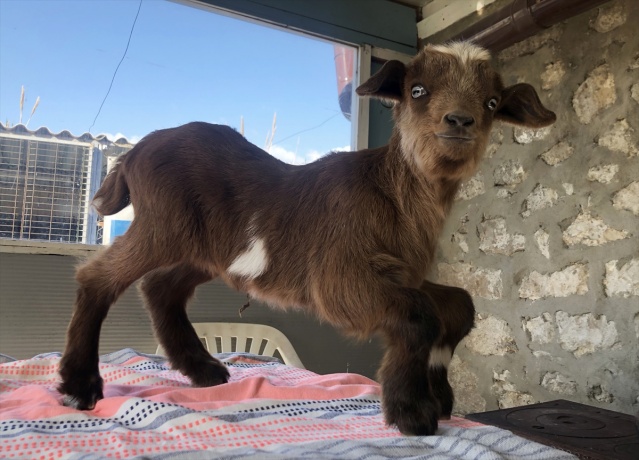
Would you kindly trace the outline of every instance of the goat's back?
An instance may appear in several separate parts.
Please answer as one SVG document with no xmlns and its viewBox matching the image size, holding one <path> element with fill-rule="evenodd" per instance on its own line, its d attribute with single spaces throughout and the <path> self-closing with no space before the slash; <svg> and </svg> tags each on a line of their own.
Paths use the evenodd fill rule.
<svg viewBox="0 0 639 460">
<path fill-rule="evenodd" d="M 195 122 L 179 127 L 157 131 L 147 136 L 122 157 L 96 196 L 101 202 L 97 208 L 102 211 L 106 202 L 127 203 L 123 197 L 110 197 L 123 190 L 127 190 L 138 222 L 164 238 L 178 240 L 187 236 L 193 245 L 213 252 L 212 257 L 224 265 L 247 244 L 253 231 L 269 241 L 271 253 L 286 253 L 289 259 L 305 259 L 348 237 L 361 237 L 375 228 L 374 220 L 394 220 L 394 206 L 379 188 L 383 181 L 384 152 L 380 150 L 331 154 L 311 164 L 298 166 L 283 163 L 249 142 L 235 130 L 226 126 Z M 304 235 L 305 242 L 295 241 L 299 235 Z"/>
</svg>

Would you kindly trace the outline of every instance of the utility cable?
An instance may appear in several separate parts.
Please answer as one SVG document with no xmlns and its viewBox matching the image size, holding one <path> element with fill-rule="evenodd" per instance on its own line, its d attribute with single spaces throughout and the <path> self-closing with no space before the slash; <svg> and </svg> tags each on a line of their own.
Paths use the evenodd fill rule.
<svg viewBox="0 0 639 460">
<path fill-rule="evenodd" d="M 89 129 L 89 134 L 95 124 L 108 97 L 112 88 L 115 78 L 120 67 L 122 63 L 125 58 L 128 51 L 134 29 L 141 9 L 142 1 L 144 0 L 140 0 L 137 12 L 130 31 L 126 47 L 121 59 L 116 68 L 113 74 L 109 87 L 105 96 L 104 97 L 92 124 Z"/>
<path fill-rule="evenodd" d="M 341 114 L 341 112 L 339 112 L 329 117 L 319 124 L 310 128 L 305 129 L 292 134 L 276 142 L 273 143 L 275 144 L 280 144 L 285 141 L 302 133 L 304 133 L 318 128 L 322 126 L 328 122 L 329 121 Z"/>
</svg>

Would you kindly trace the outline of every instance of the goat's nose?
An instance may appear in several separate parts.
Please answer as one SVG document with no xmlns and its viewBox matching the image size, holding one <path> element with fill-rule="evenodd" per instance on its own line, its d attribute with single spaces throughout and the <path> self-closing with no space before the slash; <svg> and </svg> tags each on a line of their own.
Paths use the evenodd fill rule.
<svg viewBox="0 0 639 460">
<path fill-rule="evenodd" d="M 463 112 L 451 112 L 444 116 L 445 120 L 448 124 L 452 126 L 463 127 L 468 127 L 474 124 L 475 120 L 470 114 Z"/>
</svg>

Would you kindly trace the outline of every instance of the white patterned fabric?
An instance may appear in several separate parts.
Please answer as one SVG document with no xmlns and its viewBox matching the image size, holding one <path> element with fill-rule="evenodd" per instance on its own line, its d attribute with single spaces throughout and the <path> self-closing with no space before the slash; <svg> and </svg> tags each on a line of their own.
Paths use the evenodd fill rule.
<svg viewBox="0 0 639 460">
<path fill-rule="evenodd" d="M 333 374 L 322 376 L 309 371 L 286 366 L 270 358 L 241 354 L 216 355 L 229 366 L 231 379 L 228 384 L 207 388 L 191 388 L 187 378 L 175 371 L 160 357 L 126 349 L 100 357 L 100 370 L 105 382 L 105 396 L 92 411 L 79 411 L 63 406 L 56 386 L 60 380 L 57 371 L 60 358 L 58 353 L 39 355 L 31 359 L 0 364 L 0 459 L 78 459 L 87 460 L 107 458 L 202 459 L 286 459 L 299 458 L 322 459 L 458 459 L 478 460 L 507 459 L 533 460 L 577 458 L 569 454 L 516 436 L 508 431 L 457 418 L 441 422 L 437 435 L 428 437 L 404 437 L 396 429 L 385 426 L 381 412 L 379 384 L 357 374 Z"/>
</svg>

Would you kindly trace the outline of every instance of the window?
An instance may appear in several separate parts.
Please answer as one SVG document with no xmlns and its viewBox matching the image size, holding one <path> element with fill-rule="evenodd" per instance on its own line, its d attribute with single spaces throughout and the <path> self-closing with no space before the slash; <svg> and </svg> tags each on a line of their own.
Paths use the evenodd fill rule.
<svg viewBox="0 0 639 460">
<path fill-rule="evenodd" d="M 0 118 L 4 123 L 0 125 L 0 238 L 25 239 L 75 243 L 106 243 L 126 229 L 127 217 L 101 221 L 89 205 L 112 159 L 125 152 L 148 132 L 197 120 L 232 125 L 250 141 L 287 163 L 299 164 L 313 161 L 330 151 L 351 149 L 351 85 L 356 49 L 221 15 L 209 10 L 172 2 L 104 1 L 87 2 L 34 0 L 29 2 L 3 2 L 0 38 Z M 31 107 L 34 95 L 40 96 L 27 124 L 21 124 L 23 106 Z M 33 48 L 38 47 L 38 59 L 31 59 Z"/>
</svg>

